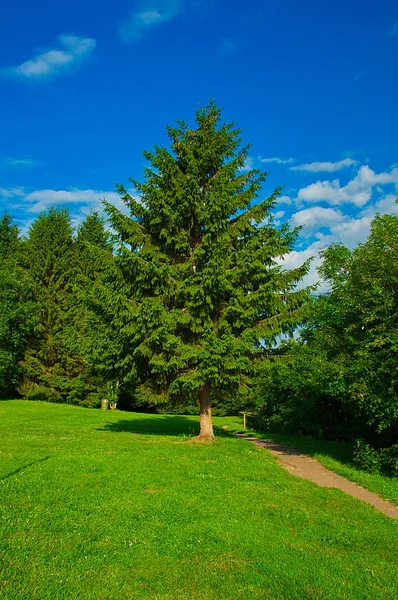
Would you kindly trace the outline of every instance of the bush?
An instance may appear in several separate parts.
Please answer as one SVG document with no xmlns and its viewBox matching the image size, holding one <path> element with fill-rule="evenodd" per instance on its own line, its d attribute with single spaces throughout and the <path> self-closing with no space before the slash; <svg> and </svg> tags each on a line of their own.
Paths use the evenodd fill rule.
<svg viewBox="0 0 398 600">
<path fill-rule="evenodd" d="M 398 476 L 398 444 L 385 448 L 381 448 L 377 449 L 364 441 L 365 440 L 356 440 L 353 455 L 353 461 L 356 466 L 361 469 L 371 473 L 380 473 L 392 476 Z"/>
</svg>

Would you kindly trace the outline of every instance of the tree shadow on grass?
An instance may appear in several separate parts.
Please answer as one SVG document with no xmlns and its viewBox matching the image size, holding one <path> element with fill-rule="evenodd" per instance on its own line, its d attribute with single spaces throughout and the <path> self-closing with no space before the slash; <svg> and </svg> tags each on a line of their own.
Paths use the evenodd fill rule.
<svg viewBox="0 0 398 600">
<path fill-rule="evenodd" d="M 180 436 L 193 437 L 199 435 L 199 420 L 189 416 L 181 415 L 157 415 L 152 418 L 147 418 L 143 417 L 128 419 L 123 419 L 116 422 L 110 422 L 105 424 L 99 431 L 118 432 L 128 432 L 134 434 L 164 436 Z M 217 437 L 223 437 L 231 435 L 221 428 L 214 426 L 214 432 Z"/>
<path fill-rule="evenodd" d="M 0 477 L 0 480 L 4 481 L 5 480 L 9 478 L 30 467 L 39 463 L 47 461 L 50 457 L 51 456 L 48 456 L 41 459 L 32 462 L 22 466 L 19 468 L 11 472 L 3 477 Z"/>
</svg>

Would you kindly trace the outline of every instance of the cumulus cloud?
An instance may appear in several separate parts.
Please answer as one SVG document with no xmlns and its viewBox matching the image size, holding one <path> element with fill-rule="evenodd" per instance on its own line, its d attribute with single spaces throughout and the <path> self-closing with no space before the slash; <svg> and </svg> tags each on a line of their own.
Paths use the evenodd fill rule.
<svg viewBox="0 0 398 600">
<path fill-rule="evenodd" d="M 343 213 L 338 210 L 330 208 L 326 208 L 318 206 L 305 209 L 293 214 L 292 219 L 294 225 L 303 227 L 303 235 L 310 235 L 321 228 L 332 226 L 342 221 L 344 217 Z"/>
<path fill-rule="evenodd" d="M 310 285 L 314 285 L 319 282 L 319 276 L 317 270 L 321 263 L 321 260 L 319 256 L 320 246 L 319 242 L 315 242 L 303 251 L 293 251 L 283 257 L 277 261 L 281 266 L 287 269 L 294 269 L 299 267 L 307 260 L 311 258 L 312 260 L 309 272 L 300 283 L 298 287 L 301 289 Z"/>
<path fill-rule="evenodd" d="M 339 222 L 333 225 L 330 229 L 331 236 L 328 240 L 329 243 L 336 241 L 341 242 L 351 248 L 364 241 L 365 241 L 369 234 L 372 217 L 363 216 L 359 218 L 346 218 Z"/>
<path fill-rule="evenodd" d="M 306 248 L 302 250 L 296 250 L 283 257 L 279 262 L 283 267 L 290 269 L 298 267 L 311 257 L 312 260 L 309 272 L 300 283 L 299 287 L 302 288 L 319 282 L 318 292 L 322 293 L 328 291 L 328 286 L 325 282 L 320 280 L 318 269 L 322 262 L 320 252 L 332 243 L 340 242 L 350 248 L 354 247 L 359 243 L 365 241 L 369 234 L 372 217 L 364 216 L 357 218 L 344 215 L 340 213 L 339 220 L 333 221 L 334 217 L 330 217 L 330 221 L 329 231 L 324 234 L 318 232 L 316 236 L 317 239 Z"/>
<path fill-rule="evenodd" d="M 36 214 L 46 210 L 52 206 L 61 206 L 70 207 L 83 213 L 88 209 L 102 210 L 101 200 L 105 199 L 113 204 L 122 210 L 126 209 L 125 205 L 118 194 L 113 191 L 108 191 L 88 189 L 56 190 L 49 189 L 37 190 L 29 192 L 22 188 L 0 188 L 0 197 L 13 203 L 27 212 Z M 131 189 L 131 193 L 135 192 Z"/>
<path fill-rule="evenodd" d="M 36 55 L 32 58 L 17 66 L 2 69 L 1 73 L 5 76 L 13 77 L 22 80 L 45 80 L 57 76 L 67 74 L 75 70 L 84 64 L 92 55 L 96 46 L 96 40 L 91 38 L 85 38 L 70 34 L 63 34 L 58 37 L 57 47 Z"/>
<path fill-rule="evenodd" d="M 368 166 L 364 164 L 359 170 L 356 176 L 346 186 L 341 186 L 338 179 L 331 181 L 318 181 L 306 187 L 299 190 L 297 200 L 305 202 L 314 203 L 323 201 L 333 205 L 352 204 L 358 207 L 362 207 L 371 199 L 374 186 L 380 186 L 392 183 L 398 183 L 398 168 L 396 167 L 389 172 L 376 173 Z"/>
<path fill-rule="evenodd" d="M 283 159 L 283 158 L 276 157 L 272 157 L 270 158 L 265 158 L 261 159 L 261 162 L 264 163 L 274 163 L 282 165 L 287 164 L 294 162 L 294 158 Z"/>
<path fill-rule="evenodd" d="M 398 214 L 398 206 L 397 201 L 398 191 L 397 189 L 397 194 L 388 194 L 381 198 L 375 203 L 365 208 L 361 213 L 364 216 L 369 216 L 373 217 L 376 213 L 385 214 L 385 213 L 392 214 Z"/>
<path fill-rule="evenodd" d="M 372 220 L 376 213 L 383 214 L 398 214 L 398 206 L 397 202 L 398 188 L 397 184 L 396 189 L 397 194 L 389 193 L 384 195 L 360 210 L 356 210 L 352 215 L 338 209 L 315 206 L 298 211 L 292 215 L 292 224 L 304 226 L 300 238 L 313 238 L 313 240 L 308 247 L 305 239 L 302 245 L 303 249 L 297 249 L 284 257 L 279 263 L 287 268 L 295 268 L 311 257 L 313 258 L 309 273 L 301 283 L 300 288 L 316 283 L 320 278 L 317 270 L 321 263 L 320 252 L 331 244 L 338 242 L 342 243 L 348 247 L 353 248 L 366 240 L 369 234 Z M 378 182 L 382 185 L 388 183 L 395 183 L 398 173 L 395 167 L 389 172 L 377 174 L 367 167 L 353 185 L 354 188 L 366 181 L 373 185 Z M 318 291 L 323 292 L 327 291 L 327 285 L 322 281 Z"/>
<path fill-rule="evenodd" d="M 296 171 L 319 172 L 333 172 L 338 171 L 346 167 L 353 165 L 357 163 L 357 161 L 350 158 L 346 158 L 336 162 L 314 162 L 290 167 L 290 169 Z"/>
<path fill-rule="evenodd" d="M 157 26 L 170 21 L 178 16 L 184 10 L 184 0 L 141 0 L 136 3 L 136 7 L 131 11 L 129 15 L 122 23 L 119 28 L 118 33 L 121 39 L 125 42 L 134 42 L 138 41 L 151 29 Z"/>
<path fill-rule="evenodd" d="M 292 204 L 292 200 L 289 196 L 285 195 L 282 195 L 282 196 L 278 198 L 277 203 L 280 204 L 290 205 Z"/>
</svg>

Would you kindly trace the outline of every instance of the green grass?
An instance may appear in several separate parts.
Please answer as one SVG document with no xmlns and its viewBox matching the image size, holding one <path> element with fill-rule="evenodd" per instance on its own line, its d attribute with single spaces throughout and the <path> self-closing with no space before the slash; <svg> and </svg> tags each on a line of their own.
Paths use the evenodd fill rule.
<svg viewBox="0 0 398 600">
<path fill-rule="evenodd" d="M 256 432 L 255 436 L 292 446 L 298 450 L 315 458 L 327 468 L 351 480 L 396 505 L 398 505 L 398 478 L 390 477 L 372 473 L 368 473 L 358 469 L 352 464 L 352 444 L 341 442 L 324 441 L 311 438 L 285 434 L 263 433 L 263 434 Z"/>
<path fill-rule="evenodd" d="M 157 600 L 344 599 L 395 600 L 398 596 L 397 564 L 398 560 L 397 523 L 367 505 L 336 490 L 322 488 L 286 473 L 269 453 L 246 442 L 224 434 L 211 446 L 190 444 L 186 439 L 198 430 L 197 419 L 191 417 L 146 415 L 114 411 L 105 413 L 70 406 L 20 401 L 0 401 L 1 460 L 0 465 L 1 521 L 1 542 L 0 597 L 8 600 L 139 599 Z M 216 418 L 216 425 L 240 426 L 235 418 Z"/>
</svg>

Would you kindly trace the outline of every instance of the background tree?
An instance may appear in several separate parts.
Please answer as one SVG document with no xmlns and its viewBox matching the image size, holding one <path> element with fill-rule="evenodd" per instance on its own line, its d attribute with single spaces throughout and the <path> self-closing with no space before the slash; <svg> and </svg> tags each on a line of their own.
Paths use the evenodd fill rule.
<svg viewBox="0 0 398 600">
<path fill-rule="evenodd" d="M 0 261 L 6 261 L 15 256 L 20 246 L 20 240 L 18 227 L 13 221 L 8 212 L 5 212 L 0 220 Z"/>
<path fill-rule="evenodd" d="M 20 255 L 22 243 L 17 226 L 12 221 L 11 216 L 5 213 L 0 221 L 0 394 L 5 397 L 15 395 L 18 386 L 22 375 L 21 364 L 26 346 L 27 340 L 33 333 L 37 317 L 35 307 L 34 292 L 31 280 L 20 266 Z"/>
<path fill-rule="evenodd" d="M 364 432 L 369 441 L 379 447 L 394 444 L 398 439 L 398 275 L 398 215 L 377 215 L 372 222 L 368 240 L 353 250 L 351 254 L 337 246 L 332 246 L 324 252 L 324 265 L 320 273 L 331 283 L 330 297 L 326 307 L 330 316 L 325 325 L 332 336 L 340 339 L 340 347 L 335 345 L 335 352 L 346 357 L 346 378 L 349 389 L 349 402 L 358 416 L 366 421 L 368 430 Z"/>
<path fill-rule="evenodd" d="M 72 354 L 83 359 L 80 380 L 84 381 L 84 393 L 79 403 L 85 406 L 100 406 L 101 397 L 107 397 L 107 386 L 109 379 L 113 380 L 109 373 L 110 365 L 107 360 L 112 343 L 107 333 L 106 324 L 102 323 L 94 312 L 89 309 L 87 298 L 92 285 L 100 279 L 103 270 L 104 260 L 104 255 L 112 255 L 113 244 L 112 237 L 106 228 L 104 218 L 96 211 L 91 211 L 82 222 L 78 228 L 75 239 L 76 259 L 76 274 L 72 291 L 72 302 L 75 309 L 75 317 L 65 325 L 65 339 L 68 351 Z"/>
<path fill-rule="evenodd" d="M 290 347 L 286 363 L 275 363 L 262 371 L 259 392 L 259 403 L 270 428 L 331 439 L 358 440 L 354 459 L 362 467 L 398 474 L 398 294 L 398 215 L 382 215 L 374 218 L 368 240 L 352 250 L 335 243 L 323 252 L 323 262 L 320 272 L 330 286 L 330 291 L 313 302 L 313 317 L 301 334 L 301 339 Z"/>
<path fill-rule="evenodd" d="M 68 211 L 52 208 L 46 213 L 42 213 L 32 225 L 29 231 L 24 249 L 24 266 L 34 284 L 36 299 L 40 316 L 34 336 L 27 347 L 22 365 L 23 369 L 23 379 L 20 390 L 25 397 L 61 401 L 63 394 L 66 375 L 73 370 L 69 357 L 65 351 L 64 332 L 65 323 L 72 318 L 73 311 L 70 300 L 72 282 L 76 265 L 70 217 Z"/>
<path fill-rule="evenodd" d="M 97 286 L 95 292 L 98 312 L 119 341 L 117 367 L 123 373 L 125 381 L 135 381 L 139 399 L 159 404 L 200 396 L 200 438 L 212 438 L 211 400 L 242 394 L 247 396 L 256 361 L 267 355 L 280 334 L 292 332 L 305 316 L 305 304 L 309 291 L 295 288 L 308 269 L 308 263 L 291 271 L 279 267 L 277 260 L 292 249 L 298 232 L 285 225 L 278 229 L 274 226 L 270 212 L 279 194 L 278 189 L 267 200 L 257 201 L 266 174 L 258 170 L 243 171 L 249 147 L 241 147 L 240 132 L 233 124 L 221 124 L 221 111 L 213 102 L 196 113 L 196 128 L 191 128 L 184 122 L 167 129 L 171 150 L 157 146 L 154 152 L 143 153 L 150 165 L 145 171 L 145 183 L 132 181 L 140 196 L 138 201 L 121 186 L 117 187 L 130 213 L 128 217 L 111 204 L 104 203 L 112 226 L 117 233 L 118 247 L 116 254 L 109 264 L 103 287 Z"/>
</svg>

